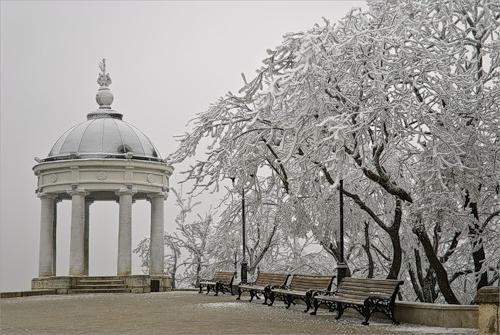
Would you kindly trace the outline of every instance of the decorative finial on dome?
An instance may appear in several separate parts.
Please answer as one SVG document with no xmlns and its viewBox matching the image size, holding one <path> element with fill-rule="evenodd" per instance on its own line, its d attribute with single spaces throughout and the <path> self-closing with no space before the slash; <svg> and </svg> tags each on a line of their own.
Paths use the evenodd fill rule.
<svg viewBox="0 0 500 335">
<path fill-rule="evenodd" d="M 110 105 L 113 101 L 113 95 L 109 87 L 112 82 L 110 75 L 106 71 L 106 61 L 104 57 L 100 63 L 99 62 L 99 67 L 101 71 L 99 74 L 97 81 L 100 87 L 96 96 L 96 100 L 99 105 L 99 109 L 111 109 Z"/>
<path fill-rule="evenodd" d="M 108 87 L 112 82 L 109 73 L 106 72 L 106 60 L 104 57 L 99 64 L 99 69 L 100 67 L 101 72 L 98 77 L 97 83 L 102 87 Z"/>
</svg>

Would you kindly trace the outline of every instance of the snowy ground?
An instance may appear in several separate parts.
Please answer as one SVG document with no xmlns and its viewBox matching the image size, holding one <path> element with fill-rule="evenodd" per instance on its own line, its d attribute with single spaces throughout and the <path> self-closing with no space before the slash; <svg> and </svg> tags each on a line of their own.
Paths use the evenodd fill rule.
<svg viewBox="0 0 500 335">
<path fill-rule="evenodd" d="M 27 297 L 25 298 L 1 299 L 1 334 L 198 334 L 367 334 L 401 334 L 406 335 L 419 334 L 449 334 L 476 335 L 478 331 L 467 329 L 451 329 L 419 326 L 406 324 L 396 326 L 380 321 L 371 322 L 370 326 L 361 326 L 361 318 L 351 317 L 336 321 L 333 314 L 322 311 L 316 316 L 311 316 L 302 312 L 303 306 L 294 306 L 288 311 L 280 302 L 271 308 L 260 304 L 261 300 L 257 300 L 252 303 L 245 301 L 235 301 L 235 297 L 227 296 L 217 297 L 191 292 L 171 292 L 148 294 L 101 294 Z"/>
</svg>

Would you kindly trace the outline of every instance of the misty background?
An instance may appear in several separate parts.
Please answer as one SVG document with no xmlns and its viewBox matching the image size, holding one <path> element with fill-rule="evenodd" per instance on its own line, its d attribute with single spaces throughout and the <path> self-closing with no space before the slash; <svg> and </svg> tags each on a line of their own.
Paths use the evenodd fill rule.
<svg viewBox="0 0 500 335">
<path fill-rule="evenodd" d="M 40 203 L 35 193 L 36 179 L 32 171 L 35 156 L 46 157 L 52 146 L 63 132 L 86 119 L 87 113 L 98 108 L 94 98 L 97 91 L 98 62 L 104 57 L 113 82 L 110 87 L 114 95 L 113 108 L 123 114 L 124 120 L 136 126 L 150 138 L 164 158 L 176 149 L 175 136 L 183 133 L 189 120 L 229 90 L 236 92 L 242 85 L 241 72 L 251 79 L 266 56 L 266 49 L 279 45 L 284 33 L 310 29 L 315 23 L 322 23 L 322 17 L 334 21 L 342 17 L 353 7 L 365 7 L 365 1 L 257 1 L 251 2 L 203 1 L 72 2 L 68 1 L 28 2 L 1 1 L 0 6 L 1 20 L 0 41 L 0 291 L 29 290 L 31 278 L 38 276 L 39 221 Z M 95 202 L 90 209 L 90 275 L 116 275 L 118 221 L 118 204 L 113 202 Z M 58 204 L 57 247 L 57 275 L 68 275 L 71 201 L 64 201 Z M 144 236 L 149 236 L 150 222 L 150 207 L 147 201 L 136 201 L 133 206 L 133 249 Z M 165 230 L 173 232 L 176 209 L 171 195 L 166 203 Z M 174 189 L 182 178 L 180 172 L 188 168 L 189 164 L 176 166 L 169 183 Z M 218 202 L 216 196 L 204 195 L 198 211 L 202 212 Z M 134 253 L 132 261 L 134 275 L 141 273 L 139 258 Z"/>
</svg>

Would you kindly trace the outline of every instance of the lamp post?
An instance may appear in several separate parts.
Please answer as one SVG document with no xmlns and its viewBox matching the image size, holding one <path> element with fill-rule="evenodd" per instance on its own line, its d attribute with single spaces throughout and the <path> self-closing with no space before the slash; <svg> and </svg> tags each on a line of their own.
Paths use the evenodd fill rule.
<svg viewBox="0 0 500 335">
<path fill-rule="evenodd" d="M 344 230 L 343 195 L 343 179 L 341 179 L 339 185 L 339 243 L 339 261 L 337 265 L 337 286 L 346 275 L 347 271 L 347 265 L 344 258 Z"/>
<path fill-rule="evenodd" d="M 244 186 L 242 186 L 241 193 L 242 220 L 242 258 L 240 275 L 242 284 L 243 283 L 247 283 L 247 277 L 248 265 L 246 255 L 246 229 L 245 206 L 245 193 Z M 235 178 L 231 177 L 232 182 L 234 187 L 234 185 Z"/>
<path fill-rule="evenodd" d="M 247 275 L 248 265 L 246 257 L 246 229 L 245 208 L 245 194 L 244 187 L 242 187 L 242 220 L 242 252 L 241 273 L 241 282 L 243 283 L 247 283 Z"/>
</svg>

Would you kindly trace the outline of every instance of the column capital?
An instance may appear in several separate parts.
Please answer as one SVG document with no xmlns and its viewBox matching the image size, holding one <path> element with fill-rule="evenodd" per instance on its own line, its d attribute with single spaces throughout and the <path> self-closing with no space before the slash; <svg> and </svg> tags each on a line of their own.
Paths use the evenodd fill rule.
<svg viewBox="0 0 500 335">
<path fill-rule="evenodd" d="M 57 200 L 58 195 L 53 193 L 40 192 L 37 194 L 38 198 L 43 199 L 48 199 Z"/>
<path fill-rule="evenodd" d="M 85 196 L 89 194 L 85 189 L 77 187 L 73 187 L 71 190 L 67 190 L 67 193 L 72 196 L 75 195 L 80 195 Z"/>
<path fill-rule="evenodd" d="M 168 195 L 168 193 L 164 192 L 160 192 L 156 193 L 148 193 L 147 196 L 147 200 L 150 201 L 153 199 L 162 198 L 165 200 L 167 199 Z"/>
<path fill-rule="evenodd" d="M 123 195 L 133 195 L 138 192 L 136 191 L 138 190 L 133 189 L 130 187 L 123 187 L 114 193 L 118 196 Z"/>
</svg>

